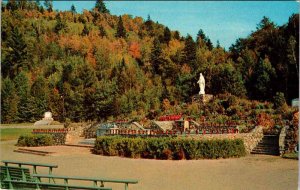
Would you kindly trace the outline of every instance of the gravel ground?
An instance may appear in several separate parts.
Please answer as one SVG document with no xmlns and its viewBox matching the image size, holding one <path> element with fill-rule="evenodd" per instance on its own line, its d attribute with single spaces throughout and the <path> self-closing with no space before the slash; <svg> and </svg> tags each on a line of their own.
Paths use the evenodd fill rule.
<svg viewBox="0 0 300 190">
<path fill-rule="evenodd" d="M 59 167 L 52 172 L 59 175 L 80 176 L 131 179 L 138 179 L 139 183 L 135 185 L 129 185 L 129 190 L 197 190 L 201 189 L 210 190 L 230 190 L 234 189 L 241 190 L 290 190 L 297 189 L 298 177 L 298 160 L 293 160 L 283 159 L 279 157 L 260 155 L 251 155 L 241 158 L 210 160 L 186 160 L 176 161 L 158 160 L 134 159 L 115 157 L 108 157 L 91 154 L 89 148 L 82 148 L 62 146 L 32 148 L 34 149 L 47 151 L 56 153 L 49 156 L 42 156 L 12 152 L 18 147 L 13 146 L 17 141 L 4 141 L 0 143 L 1 151 L 1 160 L 5 159 L 32 162 L 47 163 L 58 164 Z M 116 190 L 124 189 L 123 185 L 105 184 L 109 187 L 113 187 Z M 41 174 L 47 171 L 40 168 Z"/>
</svg>

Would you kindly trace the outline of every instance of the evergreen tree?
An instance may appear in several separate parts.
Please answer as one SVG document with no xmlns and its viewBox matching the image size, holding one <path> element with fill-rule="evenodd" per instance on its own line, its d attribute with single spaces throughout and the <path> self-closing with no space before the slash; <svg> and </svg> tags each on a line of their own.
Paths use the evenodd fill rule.
<svg viewBox="0 0 300 190">
<path fill-rule="evenodd" d="M 18 6 L 16 0 L 9 0 L 6 5 L 6 8 L 9 10 L 13 11 L 18 9 Z"/>
<path fill-rule="evenodd" d="M 150 55 L 151 61 L 151 62 L 153 66 L 154 73 L 159 73 L 159 67 L 161 66 L 162 62 L 162 50 L 161 45 L 158 39 L 156 37 L 153 42 L 153 47 L 151 51 L 151 57 Z"/>
<path fill-rule="evenodd" d="M 101 24 L 99 27 L 99 34 L 102 38 L 103 37 L 107 36 L 106 32 L 103 26 Z"/>
<path fill-rule="evenodd" d="M 168 27 L 167 26 L 164 30 L 164 37 L 163 38 L 165 43 L 168 44 L 171 39 L 171 33 Z"/>
<path fill-rule="evenodd" d="M 183 50 L 183 60 L 182 58 L 183 63 L 186 63 L 190 65 L 192 69 L 193 70 L 197 69 L 195 68 L 196 64 L 196 45 L 194 41 L 190 35 L 188 35 L 185 39 L 185 46 Z"/>
<path fill-rule="evenodd" d="M 230 93 L 234 95 L 242 97 L 246 95 L 246 90 L 242 76 L 240 72 L 234 68 L 232 64 L 222 64 L 215 67 L 214 66 L 213 73 L 213 77 L 212 75 L 213 80 L 211 81 L 212 85 L 211 93 L 215 94 Z"/>
<path fill-rule="evenodd" d="M 146 29 L 147 30 L 149 35 L 152 36 L 154 35 L 154 31 L 153 22 L 150 17 L 150 15 L 148 15 L 147 20 L 145 23 Z"/>
<path fill-rule="evenodd" d="M 274 28 L 275 26 L 275 25 L 268 17 L 264 16 L 263 18 L 257 26 L 257 30 L 265 29 Z"/>
<path fill-rule="evenodd" d="M 174 34 L 174 39 L 180 40 L 180 33 L 176 30 Z"/>
<path fill-rule="evenodd" d="M 15 77 L 14 81 L 16 88 L 16 92 L 20 100 L 18 106 L 18 120 L 19 122 L 23 122 L 28 121 L 28 112 L 30 93 L 30 85 L 28 77 L 27 77 L 25 72 L 21 72 Z"/>
<path fill-rule="evenodd" d="M 38 118 L 42 117 L 43 113 L 48 110 L 49 91 L 47 82 L 45 78 L 41 75 L 39 75 L 35 81 L 33 83 L 31 89 L 31 97 L 32 95 L 36 104 L 35 106 L 36 108 L 35 112 L 32 113 L 32 114 L 35 119 L 40 119 Z"/>
<path fill-rule="evenodd" d="M 119 19 L 117 27 L 117 31 L 115 35 L 117 38 L 126 38 L 127 36 L 126 31 L 123 24 L 122 18 L 123 17 L 119 16 Z"/>
<path fill-rule="evenodd" d="M 275 78 L 276 74 L 275 70 L 272 66 L 268 58 L 263 59 L 265 60 L 260 60 L 260 61 L 256 66 L 254 69 L 254 72 L 252 80 L 253 89 L 250 91 L 251 97 L 260 100 L 272 99 L 273 89 L 274 88 L 271 84 L 272 80 Z"/>
<path fill-rule="evenodd" d="M 103 0 L 97 0 L 95 6 L 96 9 L 101 13 L 109 13 L 111 12 L 107 9 Z"/>
<path fill-rule="evenodd" d="M 205 46 L 211 51 L 213 49 L 213 45 L 210 39 L 207 37 L 202 29 L 201 29 L 198 31 L 196 43 L 201 47 Z"/>
<path fill-rule="evenodd" d="M 57 14 L 56 19 L 56 24 L 54 30 L 57 34 L 61 31 L 64 31 L 67 27 L 66 20 L 62 19 L 59 14 L 58 16 Z"/>
<path fill-rule="evenodd" d="M 217 43 L 216 48 L 221 48 L 219 40 L 217 40 Z"/>
<path fill-rule="evenodd" d="M 86 24 L 84 24 L 84 28 L 81 34 L 83 36 L 85 36 L 89 35 L 89 30 Z"/>
<path fill-rule="evenodd" d="M 72 4 L 71 9 L 71 11 L 73 15 L 77 13 L 76 9 L 74 5 L 75 4 Z"/>
<path fill-rule="evenodd" d="M 16 93 L 15 87 L 13 83 L 9 78 L 5 78 L 2 82 L 1 87 L 1 123 L 11 123 L 16 121 L 17 120 L 18 106 L 19 98 Z"/>
<path fill-rule="evenodd" d="M 208 38 L 207 37 L 206 44 L 206 45 L 210 51 L 213 49 L 213 45 L 210 39 Z"/>
<path fill-rule="evenodd" d="M 27 45 L 24 39 L 23 34 L 22 35 L 18 28 L 19 27 L 15 27 L 12 32 L 7 44 L 11 50 L 5 58 L 2 65 L 1 64 L 3 75 L 6 76 L 10 75 L 11 78 L 15 77 L 21 69 L 29 69 L 28 67 L 30 66 L 28 62 L 28 54 Z"/>
<path fill-rule="evenodd" d="M 53 4 L 52 0 L 45 0 L 44 2 L 45 8 L 46 6 L 47 11 L 52 12 L 53 10 Z"/>
</svg>

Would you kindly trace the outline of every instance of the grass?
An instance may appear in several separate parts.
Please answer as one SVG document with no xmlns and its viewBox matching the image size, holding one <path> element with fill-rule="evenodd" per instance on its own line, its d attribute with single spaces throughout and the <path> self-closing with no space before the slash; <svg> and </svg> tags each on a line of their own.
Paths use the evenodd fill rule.
<svg viewBox="0 0 300 190">
<path fill-rule="evenodd" d="M 31 134 L 32 130 L 33 129 L 23 128 L 3 128 L 5 129 L 0 129 L 0 141 L 15 140 L 17 140 L 18 139 L 20 135 Z"/>
<path fill-rule="evenodd" d="M 298 160 L 299 158 L 298 157 L 298 153 L 294 152 L 295 153 L 287 153 L 282 156 L 283 158 L 290 159 L 294 159 Z"/>
<path fill-rule="evenodd" d="M 24 126 L 25 127 L 29 126 L 33 126 L 34 123 L 17 123 L 13 124 L 1 124 L 1 126 L 6 127 L 19 127 Z"/>
</svg>

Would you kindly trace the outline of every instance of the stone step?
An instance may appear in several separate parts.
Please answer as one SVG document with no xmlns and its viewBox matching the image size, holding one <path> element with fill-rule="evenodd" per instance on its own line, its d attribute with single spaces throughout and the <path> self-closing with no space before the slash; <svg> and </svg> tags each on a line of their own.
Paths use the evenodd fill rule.
<svg viewBox="0 0 300 190">
<path fill-rule="evenodd" d="M 85 148 L 89 148 L 89 149 L 94 147 L 94 145 L 82 144 L 73 144 L 67 143 L 69 144 L 65 144 L 64 146 L 68 146 L 77 147 Z"/>
<path fill-rule="evenodd" d="M 279 152 L 279 149 L 253 149 L 252 152 Z"/>
<path fill-rule="evenodd" d="M 280 145 L 276 144 L 259 144 L 255 147 L 277 147 Z"/>
<path fill-rule="evenodd" d="M 32 154 L 36 155 L 45 156 L 53 153 L 54 152 L 50 152 L 42 151 L 34 150 L 22 148 L 17 148 L 19 149 L 14 150 L 14 152 L 23 153 Z"/>
<path fill-rule="evenodd" d="M 277 135 L 264 135 L 264 137 L 263 138 L 251 152 L 251 154 L 258 154 L 275 155 L 279 155 L 279 136 Z"/>
<path fill-rule="evenodd" d="M 279 152 L 251 152 L 251 154 L 259 154 L 270 155 L 279 156 L 280 155 Z"/>
</svg>

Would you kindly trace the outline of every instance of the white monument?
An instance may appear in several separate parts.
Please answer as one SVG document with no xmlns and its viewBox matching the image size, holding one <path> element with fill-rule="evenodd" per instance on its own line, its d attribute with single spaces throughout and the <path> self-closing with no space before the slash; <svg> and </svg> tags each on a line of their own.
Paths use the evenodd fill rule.
<svg viewBox="0 0 300 190">
<path fill-rule="evenodd" d="M 205 93 L 205 80 L 201 72 L 200 75 L 199 79 L 197 83 L 199 84 L 200 92 L 199 90 L 199 95 L 204 95 Z"/>
<path fill-rule="evenodd" d="M 52 113 L 50 112 L 46 112 L 45 111 L 43 120 L 53 120 L 52 115 Z"/>
</svg>

